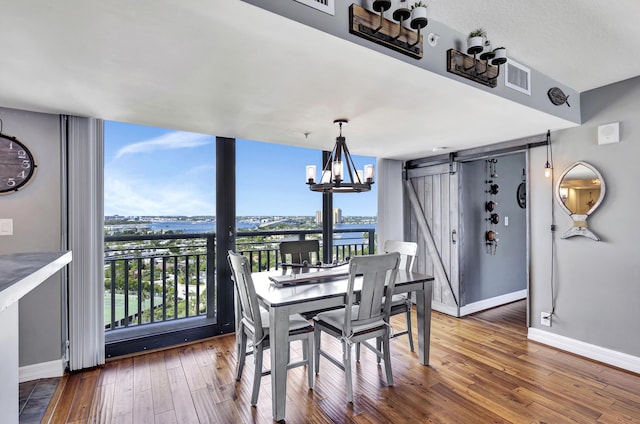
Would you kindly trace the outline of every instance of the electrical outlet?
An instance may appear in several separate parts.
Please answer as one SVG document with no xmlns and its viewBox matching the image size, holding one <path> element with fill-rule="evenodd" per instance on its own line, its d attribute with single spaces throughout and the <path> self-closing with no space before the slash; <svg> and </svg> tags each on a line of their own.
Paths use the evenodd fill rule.
<svg viewBox="0 0 640 424">
<path fill-rule="evenodd" d="M 547 312 L 541 312 L 541 325 L 551 327 L 552 320 L 551 317 L 551 313 Z"/>
</svg>

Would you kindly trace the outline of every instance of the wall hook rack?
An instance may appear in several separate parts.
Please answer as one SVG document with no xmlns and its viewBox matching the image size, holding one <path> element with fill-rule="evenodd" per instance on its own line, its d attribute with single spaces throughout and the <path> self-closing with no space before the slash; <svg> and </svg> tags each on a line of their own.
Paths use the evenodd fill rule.
<svg viewBox="0 0 640 424">
<path fill-rule="evenodd" d="M 506 58 L 500 58 L 496 59 L 493 52 L 482 53 L 478 58 L 479 51 L 473 49 L 472 54 L 466 54 L 450 48 L 447 52 L 447 71 L 492 88 L 497 87 L 497 78 L 500 73 L 500 65 L 506 63 Z"/>
<path fill-rule="evenodd" d="M 373 2 L 373 8 L 377 14 L 356 4 L 351 4 L 349 8 L 349 32 L 353 34 L 420 60 L 423 56 L 423 37 L 419 31 L 426 26 L 428 22 L 426 18 L 410 20 L 409 26 L 418 32 L 412 31 L 403 25 L 410 19 L 411 11 L 407 8 L 399 8 L 393 11 L 391 20 L 384 17 L 384 12 L 391 8 L 391 1 L 378 0 Z"/>
</svg>

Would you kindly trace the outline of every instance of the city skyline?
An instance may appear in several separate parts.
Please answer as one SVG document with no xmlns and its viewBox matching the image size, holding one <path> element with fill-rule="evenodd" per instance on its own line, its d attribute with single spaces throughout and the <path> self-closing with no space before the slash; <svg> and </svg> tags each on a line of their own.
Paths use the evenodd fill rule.
<svg viewBox="0 0 640 424">
<path fill-rule="evenodd" d="M 215 216 L 215 136 L 109 121 L 105 121 L 105 180 L 104 185 L 105 215 L 138 216 Z M 316 211 L 322 209 L 322 195 L 311 191 L 305 183 L 305 166 L 311 164 L 321 169 L 321 154 L 320 150 L 238 139 L 236 143 L 237 177 L 236 207 L 238 216 L 315 216 Z M 344 216 L 377 216 L 377 191 L 375 183 L 371 192 L 334 195 L 334 206 L 342 209 Z M 352 156 L 357 168 L 362 169 L 364 164 L 376 162 L 374 157 Z"/>
</svg>

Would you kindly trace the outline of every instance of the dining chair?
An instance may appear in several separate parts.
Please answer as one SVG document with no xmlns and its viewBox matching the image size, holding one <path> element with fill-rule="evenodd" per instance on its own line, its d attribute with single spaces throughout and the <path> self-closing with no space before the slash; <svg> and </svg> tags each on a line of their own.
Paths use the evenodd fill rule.
<svg viewBox="0 0 640 424">
<path fill-rule="evenodd" d="M 251 405 L 255 407 L 258 397 L 261 377 L 271 374 L 270 370 L 262 371 L 263 351 L 269 348 L 269 312 L 259 304 L 251 274 L 249 263 L 246 257 L 242 255 L 229 250 L 228 257 L 240 310 L 240 322 L 237 327 L 240 339 L 238 350 L 238 356 L 236 381 L 240 381 L 244 366 L 247 353 L 247 339 L 251 340 L 252 349 L 249 353 L 253 354 L 255 362 Z M 289 342 L 302 339 L 303 347 L 303 360 L 288 364 L 286 369 L 306 365 L 309 389 L 313 389 L 313 326 L 299 314 L 294 314 L 289 317 Z"/>
<path fill-rule="evenodd" d="M 353 396 L 351 366 L 351 352 L 353 343 L 361 343 L 373 351 L 377 357 L 384 360 L 387 386 L 393 386 L 393 378 L 390 360 L 389 341 L 390 328 L 388 322 L 392 296 L 387 296 L 384 305 L 385 291 L 393 291 L 401 255 L 395 252 L 390 254 L 359 256 L 353 257 L 349 264 L 349 272 L 345 306 L 339 309 L 320 313 L 314 317 L 315 360 L 315 372 L 319 373 L 319 360 L 321 355 L 345 372 L 348 402 L 353 403 Z M 321 349 L 321 337 L 322 331 L 340 340 L 343 352 L 342 362 Z M 379 339 L 383 349 L 372 346 L 366 341 L 374 338 Z M 360 280 L 361 275 L 361 289 L 357 292 L 356 279 Z"/>
<path fill-rule="evenodd" d="M 318 240 L 297 240 L 295 241 L 287 241 L 281 242 L 279 246 L 280 258 L 281 263 L 304 264 L 314 264 L 320 261 L 320 248 Z"/>
<path fill-rule="evenodd" d="M 408 335 L 409 345 L 411 352 L 414 352 L 414 347 L 411 323 L 411 317 L 412 303 L 410 293 L 404 294 L 396 294 L 392 296 L 390 316 L 405 314 L 406 329 L 398 332 L 393 332 L 390 337 L 392 338 L 404 335 Z M 383 248 L 385 253 L 396 252 L 400 253 L 401 262 L 398 268 L 408 271 L 412 271 L 417 253 L 417 243 L 413 242 L 398 241 L 392 240 L 387 240 Z"/>
</svg>

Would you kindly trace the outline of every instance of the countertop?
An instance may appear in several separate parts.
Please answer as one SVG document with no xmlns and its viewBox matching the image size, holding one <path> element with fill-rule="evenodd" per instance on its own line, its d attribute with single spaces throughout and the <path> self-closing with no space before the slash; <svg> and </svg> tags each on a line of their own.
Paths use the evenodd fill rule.
<svg viewBox="0 0 640 424">
<path fill-rule="evenodd" d="M 9 306 L 17 301 L 33 289 L 71 261 L 72 257 L 72 251 L 59 251 L 55 252 L 37 252 L 8 254 L 0 255 L 0 313 Z"/>
</svg>

